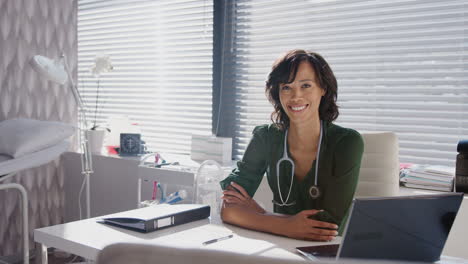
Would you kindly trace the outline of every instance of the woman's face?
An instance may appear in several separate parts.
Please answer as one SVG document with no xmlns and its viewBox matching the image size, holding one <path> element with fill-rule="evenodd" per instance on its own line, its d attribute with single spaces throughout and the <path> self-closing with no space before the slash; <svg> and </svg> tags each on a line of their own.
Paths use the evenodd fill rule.
<svg viewBox="0 0 468 264">
<path fill-rule="evenodd" d="M 292 83 L 279 85 L 279 92 L 281 105 L 289 118 L 291 124 L 305 122 L 313 120 L 319 117 L 319 108 L 321 97 L 326 93 L 319 85 L 314 69 L 309 62 L 305 61 L 299 64 L 296 76 Z"/>
</svg>

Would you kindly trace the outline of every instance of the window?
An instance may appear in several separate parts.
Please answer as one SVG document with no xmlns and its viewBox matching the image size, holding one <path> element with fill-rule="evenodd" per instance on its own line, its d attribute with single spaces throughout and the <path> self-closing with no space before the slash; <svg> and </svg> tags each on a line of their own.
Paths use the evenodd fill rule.
<svg viewBox="0 0 468 264">
<path fill-rule="evenodd" d="M 309 1 L 300 0 L 290 1 L 273 0 L 256 1 L 238 0 L 228 6 L 227 13 L 231 19 L 226 24 L 232 35 L 226 45 L 230 45 L 225 59 L 231 67 L 226 73 L 224 88 L 231 90 L 235 101 L 226 112 L 229 118 L 224 121 L 225 127 L 233 123 L 234 156 L 240 159 L 251 137 L 251 132 L 254 126 L 270 122 L 270 114 L 273 109 L 264 95 L 264 82 L 274 60 L 281 54 L 290 49 L 301 48 L 318 52 L 329 62 L 338 80 L 338 103 L 340 107 L 340 116 L 337 120 L 337 124 L 363 131 L 393 131 L 398 134 L 400 143 L 400 161 L 455 166 L 456 142 L 468 137 L 468 33 L 466 29 L 468 20 L 468 4 L 462 0 L 436 1 L 418 1 L 412 0 L 390 1 L 335 0 Z"/>
<path fill-rule="evenodd" d="M 110 116 L 125 115 L 140 126 L 145 140 L 152 150 L 184 154 L 189 154 L 191 134 L 210 134 L 212 125 L 212 78 L 213 34 L 213 1 L 179 0 L 140 0 L 134 1 L 112 0 L 107 1 L 97 0 L 78 0 L 78 85 L 87 106 L 88 120 L 93 121 L 95 116 L 98 124 L 104 123 Z M 100 54 L 109 55 L 115 70 L 101 75 L 99 93 L 97 93 L 97 79 L 89 72 L 95 57 Z M 97 96 L 98 98 L 98 109 L 95 114 Z"/>
</svg>

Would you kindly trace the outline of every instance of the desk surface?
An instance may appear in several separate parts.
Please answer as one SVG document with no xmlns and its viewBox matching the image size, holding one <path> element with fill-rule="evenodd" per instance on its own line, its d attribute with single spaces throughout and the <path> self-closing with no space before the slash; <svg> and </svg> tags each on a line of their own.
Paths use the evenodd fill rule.
<svg viewBox="0 0 468 264">
<path fill-rule="evenodd" d="M 98 217 L 34 230 L 34 238 L 36 242 L 41 243 L 43 248 L 52 247 L 90 259 L 95 260 L 100 250 L 109 245 L 120 242 L 135 243 L 169 246 L 175 249 L 192 248 L 199 248 L 210 250 L 226 251 L 251 255 L 258 255 L 284 259 L 299 260 L 304 258 L 295 252 L 295 247 L 336 243 L 341 241 L 340 237 L 330 242 L 315 242 L 298 240 L 250 230 L 222 223 L 218 217 L 198 221 L 145 234 L 98 223 L 95 221 L 102 217 Z M 450 264 L 461 263 L 468 264 L 468 260 L 452 257 L 442 256 L 440 263 Z M 234 234 L 233 238 L 228 239 L 204 246 L 202 243 L 209 240 L 227 235 L 232 233 Z"/>
<path fill-rule="evenodd" d="M 139 233 L 98 223 L 95 221 L 103 217 L 98 217 L 34 230 L 34 240 L 48 247 L 53 247 L 93 260 L 104 247 L 114 243 L 123 242 L 145 243 L 149 244 L 170 246 L 176 248 L 191 248 L 198 247 L 211 250 L 219 250 L 247 254 L 252 254 L 289 259 L 301 259 L 302 257 L 296 253 L 295 247 L 302 246 L 327 244 L 340 242 L 340 238 L 328 243 L 297 240 L 245 229 L 222 223 L 218 216 L 211 218 L 146 234 Z M 457 250 L 465 250 L 465 223 L 460 220 L 468 218 L 468 208 L 460 211 L 454 224 L 443 254 L 454 256 L 459 256 Z M 233 238 L 211 244 L 203 247 L 203 242 L 231 233 L 235 233 Z M 401 188 L 400 195 L 409 195 L 435 193 L 430 191 Z M 468 263 L 464 259 L 443 257 L 444 263 Z M 468 198 L 466 195 L 461 207 L 466 207 Z"/>
<path fill-rule="evenodd" d="M 288 259 L 303 259 L 295 252 L 295 247 L 302 246 L 327 244 L 340 242 L 341 238 L 337 238 L 331 242 L 314 242 L 298 240 L 245 229 L 222 223 L 219 218 L 214 218 L 202 220 L 145 234 L 97 223 L 98 217 L 44 228 L 34 230 L 34 240 L 48 247 L 54 247 L 89 259 L 94 260 L 101 249 L 108 245 L 120 242 L 140 243 L 169 246 L 176 248 L 192 248 L 196 247 L 214 250 L 228 251 L 246 254 L 251 254 Z M 228 239 L 204 246 L 203 242 L 230 234 L 234 234 L 233 238 Z"/>
</svg>

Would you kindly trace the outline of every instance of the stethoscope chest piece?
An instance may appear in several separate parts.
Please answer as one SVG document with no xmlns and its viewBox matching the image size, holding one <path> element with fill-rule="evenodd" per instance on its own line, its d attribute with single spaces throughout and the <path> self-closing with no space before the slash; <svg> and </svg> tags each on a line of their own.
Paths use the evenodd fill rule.
<svg viewBox="0 0 468 264">
<path fill-rule="evenodd" d="M 321 196 L 320 189 L 317 187 L 319 186 L 314 185 L 309 188 L 309 194 L 312 199 L 316 199 Z"/>
</svg>

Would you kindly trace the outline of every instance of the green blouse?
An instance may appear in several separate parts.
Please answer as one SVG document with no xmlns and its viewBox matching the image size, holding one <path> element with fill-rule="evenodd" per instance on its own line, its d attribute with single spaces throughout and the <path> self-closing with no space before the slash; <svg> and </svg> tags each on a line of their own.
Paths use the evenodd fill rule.
<svg viewBox="0 0 468 264">
<path fill-rule="evenodd" d="M 325 211 L 316 215 L 315 219 L 322 221 L 331 222 L 339 225 L 339 233 L 342 234 L 347 213 L 352 201 L 357 184 L 364 144 L 361 135 L 355 130 L 341 127 L 332 123 L 324 122 L 323 135 L 319 160 L 320 164 L 318 172 L 318 185 L 322 195 L 317 199 L 312 199 L 309 195 L 309 188 L 314 184 L 315 166 L 315 159 L 311 169 L 302 181 L 294 180 L 290 196 L 287 203 L 296 202 L 293 206 L 282 206 L 274 205 L 274 212 L 291 215 L 296 214 L 303 210 L 314 209 L 321 209 Z M 219 183 L 224 190 L 233 181 L 240 185 L 253 197 L 266 171 L 268 183 L 273 193 L 274 200 L 281 203 L 278 191 L 276 170 L 277 162 L 283 156 L 284 142 L 284 131 L 279 130 L 275 125 L 262 125 L 255 128 L 253 132 L 253 136 L 246 150 L 242 160 L 237 163 L 237 168 L 233 170 L 227 178 Z M 287 162 L 282 162 L 280 168 L 280 184 L 283 200 L 285 201 L 290 188 L 291 176 L 291 165 Z M 291 156 L 288 148 L 288 155 Z"/>
</svg>

